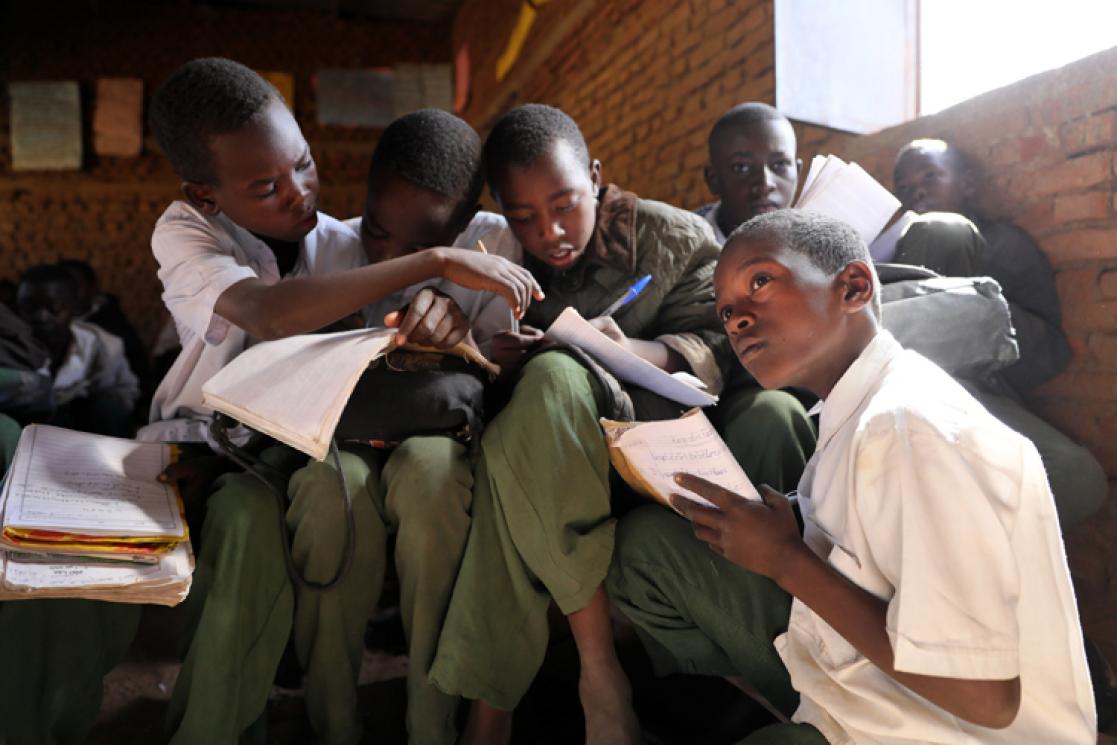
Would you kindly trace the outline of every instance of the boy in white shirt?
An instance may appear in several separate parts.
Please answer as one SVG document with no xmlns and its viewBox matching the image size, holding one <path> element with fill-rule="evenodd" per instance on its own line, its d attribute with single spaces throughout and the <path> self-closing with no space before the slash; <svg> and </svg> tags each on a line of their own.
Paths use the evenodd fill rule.
<svg viewBox="0 0 1117 745">
<path fill-rule="evenodd" d="M 943 371 L 913 352 L 904 351 L 879 324 L 877 282 L 866 247 L 851 228 L 817 214 L 786 210 L 755 218 L 731 235 L 715 274 L 717 311 L 740 361 L 765 387 L 804 386 L 822 398 L 819 446 L 798 487 L 805 532 L 801 538 L 789 499 L 761 485 L 762 502 L 750 501 L 691 475 L 677 474 L 677 483 L 714 503 L 707 508 L 676 494 L 671 501 L 691 525 L 659 508 L 643 508 L 621 521 L 609 591 L 634 622 L 659 669 L 742 676 L 793 721 L 756 732 L 745 743 L 1093 743 L 1096 723 L 1074 598 L 1051 493 L 1035 446 L 1000 423 Z"/>
<path fill-rule="evenodd" d="M 56 265 L 39 265 L 29 268 L 20 278 L 16 296 L 20 312 L 49 352 L 53 399 L 56 409 L 51 423 L 101 434 L 126 437 L 131 435 L 133 428 L 131 416 L 139 393 L 139 384 L 125 357 L 123 340 L 94 324 L 74 319 L 78 304 L 76 282 L 64 268 Z"/>
</svg>

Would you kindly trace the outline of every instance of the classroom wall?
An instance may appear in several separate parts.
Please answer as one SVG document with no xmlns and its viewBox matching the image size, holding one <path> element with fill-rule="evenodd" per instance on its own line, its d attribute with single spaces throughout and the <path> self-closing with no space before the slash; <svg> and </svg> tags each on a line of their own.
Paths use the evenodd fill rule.
<svg viewBox="0 0 1117 745">
<path fill-rule="evenodd" d="M 104 0 L 96 3 L 4 3 L 0 21 L 0 85 L 10 80 L 79 80 L 82 87 L 87 165 L 79 172 L 12 173 L 7 92 L 0 90 L 0 278 L 15 278 L 26 266 L 67 256 L 87 259 L 98 271 L 105 289 L 119 296 L 125 311 L 147 341 L 153 340 L 165 317 L 149 241 L 154 223 L 170 201 L 178 197 L 178 183 L 146 127 L 143 155 L 133 158 L 93 156 L 89 134 L 95 80 L 99 77 L 142 77 L 147 102 L 159 83 L 178 65 L 196 56 L 229 56 L 257 69 L 286 71 L 295 75 L 295 113 L 319 165 L 322 210 L 341 216 L 359 215 L 368 161 L 379 131 L 316 125 L 311 76 L 322 67 L 373 67 L 402 62 L 449 62 L 446 26 L 336 18 L 324 13 L 208 7 L 185 2 L 155 3 L 138 0 Z"/>
<path fill-rule="evenodd" d="M 1095 452 L 1112 478 L 1108 508 L 1068 538 L 1068 549 L 1088 630 L 1103 643 L 1111 659 L 1117 658 L 1117 554 L 1111 549 L 1117 534 L 1117 175 L 1117 53 L 1115 49 L 986 94 L 937 114 L 868 136 L 857 136 L 796 122 L 802 159 L 826 152 L 859 162 L 890 187 L 892 158 L 900 145 L 917 136 L 947 136 L 971 152 L 987 173 L 979 199 L 989 212 L 1014 219 L 1033 233 L 1053 263 L 1074 354 L 1070 369 L 1037 392 L 1032 403 L 1044 416 Z M 473 77 L 483 79 L 465 115 L 484 132 L 499 111 L 520 102 L 538 101 L 562 107 L 581 124 L 593 155 L 603 161 L 606 178 L 644 195 L 691 209 L 711 199 L 702 179 L 708 128 L 725 109 L 744 100 L 775 101 L 773 14 L 771 0 L 610 0 L 553 36 L 562 14 L 546 15 L 556 5 L 566 5 L 566 16 L 579 7 L 574 1 L 546 6 L 527 46 L 554 49 L 541 60 L 530 60 L 517 79 L 501 86 L 492 79 L 491 60 L 475 60 Z M 502 43 L 519 0 L 465 0 L 454 27 L 454 44 Z"/>
</svg>

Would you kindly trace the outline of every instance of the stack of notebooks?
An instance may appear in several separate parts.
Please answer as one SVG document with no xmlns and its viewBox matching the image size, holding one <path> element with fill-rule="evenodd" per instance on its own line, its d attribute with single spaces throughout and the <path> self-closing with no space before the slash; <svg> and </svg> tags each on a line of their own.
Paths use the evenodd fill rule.
<svg viewBox="0 0 1117 745">
<path fill-rule="evenodd" d="M 38 597 L 76 597 L 120 602 L 177 605 L 189 591 L 194 564 L 181 500 L 174 488 L 156 480 L 177 454 L 172 446 L 113 438 L 41 425 L 25 427 L 0 495 L 0 601 Z"/>
</svg>

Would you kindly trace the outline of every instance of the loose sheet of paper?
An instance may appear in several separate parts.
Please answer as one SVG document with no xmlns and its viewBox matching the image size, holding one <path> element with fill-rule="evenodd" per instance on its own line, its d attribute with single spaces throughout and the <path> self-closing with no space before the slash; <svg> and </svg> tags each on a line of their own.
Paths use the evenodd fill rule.
<svg viewBox="0 0 1117 745">
<path fill-rule="evenodd" d="M 708 406 L 717 402 L 717 397 L 700 390 L 683 379 L 676 378 L 627 350 L 588 323 L 573 307 L 567 307 L 544 334 L 546 338 L 580 348 L 613 373 L 620 380 L 640 386 L 671 400 L 690 406 Z"/>
<path fill-rule="evenodd" d="M 663 495 L 677 493 L 703 504 L 710 505 L 707 500 L 675 483 L 674 474 L 681 472 L 688 473 L 701 477 L 745 498 L 760 500 L 759 494 L 707 417 L 698 409 L 678 419 L 641 423 L 623 431 L 612 445 L 622 450 L 630 466 L 644 478 L 653 489 Z"/>
<path fill-rule="evenodd" d="M 856 163 L 847 163 L 834 156 L 816 156 L 812 162 L 802 190 L 795 204 L 795 208 L 818 212 L 842 221 L 854 228 L 868 245 L 872 243 L 902 204 L 893 195 Z"/>
<path fill-rule="evenodd" d="M 181 536 L 185 531 L 173 488 L 157 481 L 158 476 L 170 462 L 171 452 L 169 446 L 94 435 L 43 425 L 31 425 L 23 431 L 7 483 L 3 522 L 6 527 L 116 536 Z"/>
</svg>

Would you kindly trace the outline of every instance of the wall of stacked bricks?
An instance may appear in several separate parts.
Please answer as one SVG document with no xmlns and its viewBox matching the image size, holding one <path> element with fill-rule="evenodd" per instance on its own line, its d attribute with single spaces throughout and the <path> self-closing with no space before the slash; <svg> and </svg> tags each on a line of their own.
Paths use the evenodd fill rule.
<svg viewBox="0 0 1117 745">
<path fill-rule="evenodd" d="M 95 82 L 98 77 L 132 77 L 144 79 L 146 104 L 159 83 L 182 62 L 199 55 L 230 56 L 257 69 L 289 72 L 295 79 L 295 113 L 317 161 L 321 180 L 321 209 L 331 214 L 349 217 L 360 213 L 367 164 L 380 131 L 317 125 L 312 84 L 314 72 L 325 67 L 373 67 L 405 62 L 449 62 L 448 27 L 425 24 L 391 23 L 333 17 L 327 14 L 216 8 L 190 3 L 151 3 L 131 0 L 108 3 L 12 3 L 3 12 L 0 53 L 7 56 L 6 80 L 80 80 L 85 132 L 85 167 L 79 172 L 12 172 L 7 91 L 0 93 L 0 277 L 14 278 L 29 265 L 65 257 L 85 258 L 96 268 L 106 291 L 116 294 L 143 337 L 152 342 L 166 317 L 149 245 L 152 228 L 165 207 L 178 195 L 178 183 L 145 124 L 144 152 L 138 157 L 98 157 L 91 152 L 90 125 Z"/>
<path fill-rule="evenodd" d="M 1030 404 L 1049 420 L 1091 449 L 1111 476 L 1110 501 L 1101 514 L 1068 537 L 1068 549 L 1087 627 L 1117 660 L 1117 552 L 1110 550 L 1117 535 L 1117 142 L 1117 50 L 1112 50 L 994 91 L 939 113 L 865 137 L 796 122 L 803 162 L 820 152 L 858 161 L 888 187 L 895 150 L 914 137 L 937 136 L 953 140 L 973 155 L 983 172 L 980 202 L 993 215 L 1011 218 L 1032 232 L 1053 264 L 1074 357 L 1068 370 L 1036 392 Z M 630 0 L 601 3 L 555 45 L 554 52 L 515 88 L 497 85 L 493 73 L 492 39 L 507 39 L 519 0 L 465 0 L 454 25 L 454 44 L 489 49 L 490 56 L 474 55 L 472 100 L 465 114 L 483 133 L 491 126 L 492 113 L 521 102 L 540 101 L 561 107 L 581 124 L 593 156 L 602 160 L 606 178 L 645 196 L 693 209 L 711 199 L 702 177 L 709 126 L 730 106 L 746 100 L 775 101 L 773 10 L 771 0 L 680 0 L 657 2 Z M 544 6 L 525 51 L 574 3 L 557 2 Z"/>
</svg>

